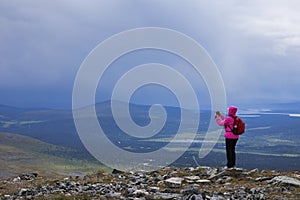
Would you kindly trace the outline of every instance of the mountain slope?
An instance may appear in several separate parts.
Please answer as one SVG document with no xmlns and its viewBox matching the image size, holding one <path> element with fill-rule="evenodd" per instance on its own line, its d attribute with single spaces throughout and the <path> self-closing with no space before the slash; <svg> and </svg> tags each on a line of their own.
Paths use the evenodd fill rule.
<svg viewBox="0 0 300 200">
<path fill-rule="evenodd" d="M 4 133 L 0 132 L 0 178 L 10 177 L 24 172 L 33 171 L 37 172 L 41 174 L 52 175 L 57 175 L 72 172 L 79 173 L 89 171 L 103 166 L 86 153 L 80 152 L 75 149 L 49 144 L 29 137 L 16 134 Z"/>
</svg>

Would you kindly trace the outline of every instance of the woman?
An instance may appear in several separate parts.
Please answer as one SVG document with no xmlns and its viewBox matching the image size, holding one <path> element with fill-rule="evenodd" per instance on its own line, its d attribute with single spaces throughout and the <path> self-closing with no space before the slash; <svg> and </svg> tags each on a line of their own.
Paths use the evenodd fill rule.
<svg viewBox="0 0 300 200">
<path fill-rule="evenodd" d="M 218 112 L 217 111 L 215 116 L 217 124 L 221 126 L 224 126 L 225 130 L 225 134 L 224 135 L 226 143 L 226 150 L 227 164 L 225 167 L 225 169 L 234 169 L 236 164 L 236 156 L 235 149 L 239 136 L 234 134 L 233 133 L 232 131 L 234 123 L 234 117 L 236 117 L 237 107 L 233 106 L 230 106 L 228 110 L 228 117 L 226 118 L 222 113 Z"/>
</svg>

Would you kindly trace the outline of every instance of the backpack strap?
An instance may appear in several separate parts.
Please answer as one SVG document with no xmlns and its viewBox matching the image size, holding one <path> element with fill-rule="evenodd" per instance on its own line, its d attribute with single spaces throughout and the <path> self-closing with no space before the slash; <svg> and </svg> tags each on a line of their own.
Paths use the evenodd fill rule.
<svg viewBox="0 0 300 200">
<path fill-rule="evenodd" d="M 233 134 L 233 129 L 228 125 L 226 125 L 225 128 L 227 128 L 228 127 L 231 131 Z M 229 115 L 228 117 L 230 117 L 234 119 L 234 123 L 235 122 L 236 116 Z M 233 125 L 234 125 L 234 124 L 233 123 Z"/>
</svg>

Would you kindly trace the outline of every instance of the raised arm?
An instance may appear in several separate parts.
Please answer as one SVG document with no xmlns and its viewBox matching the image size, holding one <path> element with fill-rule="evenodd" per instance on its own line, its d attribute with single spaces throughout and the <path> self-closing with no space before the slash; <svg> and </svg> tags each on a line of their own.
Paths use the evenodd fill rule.
<svg viewBox="0 0 300 200">
<path fill-rule="evenodd" d="M 224 125 L 226 118 L 222 113 L 220 116 L 216 116 L 216 123 L 220 126 L 224 126 Z"/>
</svg>

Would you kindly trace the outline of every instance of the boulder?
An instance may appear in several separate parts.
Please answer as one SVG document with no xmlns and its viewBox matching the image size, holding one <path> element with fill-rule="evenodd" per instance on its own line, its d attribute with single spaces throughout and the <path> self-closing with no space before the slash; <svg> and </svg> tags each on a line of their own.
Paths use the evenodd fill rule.
<svg viewBox="0 0 300 200">
<path fill-rule="evenodd" d="M 288 185 L 300 187 L 300 181 L 294 178 L 289 177 L 285 176 L 277 176 L 275 177 L 268 182 L 268 183 L 273 184 Z"/>
<path fill-rule="evenodd" d="M 169 178 L 165 180 L 165 184 L 167 187 L 174 188 L 180 188 L 182 185 L 182 181 L 185 179 L 178 177 L 172 177 L 170 178 Z"/>
</svg>

